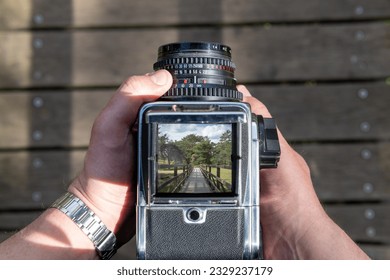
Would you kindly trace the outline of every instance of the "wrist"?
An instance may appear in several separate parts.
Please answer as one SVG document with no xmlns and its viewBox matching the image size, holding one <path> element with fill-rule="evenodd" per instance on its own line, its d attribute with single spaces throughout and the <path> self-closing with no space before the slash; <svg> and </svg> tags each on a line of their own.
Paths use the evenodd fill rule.
<svg viewBox="0 0 390 280">
<path fill-rule="evenodd" d="M 56 209 L 49 208 L 43 215 L 43 223 L 48 224 L 49 226 L 45 226 L 43 230 L 41 227 L 33 233 L 36 235 L 48 238 L 51 236 L 51 246 L 58 251 L 59 257 L 53 257 L 53 259 L 98 259 L 93 243 L 89 239 L 68 217 Z M 50 246 L 46 241 L 42 246 Z M 39 240 L 39 237 L 35 238 L 32 235 L 32 239 Z M 58 233 L 54 238 L 53 231 Z M 50 226 L 54 228 L 49 230 Z M 60 254 L 62 250 L 64 254 Z"/>
<path fill-rule="evenodd" d="M 93 179 L 85 179 L 86 177 L 82 174 L 69 186 L 68 191 L 72 193 L 82 200 L 100 219 L 106 226 L 109 230 L 115 234 L 118 240 L 118 246 L 120 246 L 128 241 L 134 234 L 134 230 L 132 226 L 135 215 L 135 195 L 129 192 L 129 188 L 125 186 L 109 183 Z"/>
<path fill-rule="evenodd" d="M 97 259 L 97 255 L 92 243 L 84 233 L 65 215 L 56 209 L 50 208 L 44 212 L 34 221 L 29 225 L 1 244 L 5 253 L 2 257 L 6 259 L 42 259 Z"/>
<path fill-rule="evenodd" d="M 110 259 L 116 252 L 117 247 L 116 236 L 112 233 L 95 213 L 79 198 L 70 192 L 67 192 L 59 198 L 52 204 L 51 208 L 55 208 L 58 209 L 71 219 L 90 240 L 94 245 L 98 254 L 101 259 Z"/>
</svg>

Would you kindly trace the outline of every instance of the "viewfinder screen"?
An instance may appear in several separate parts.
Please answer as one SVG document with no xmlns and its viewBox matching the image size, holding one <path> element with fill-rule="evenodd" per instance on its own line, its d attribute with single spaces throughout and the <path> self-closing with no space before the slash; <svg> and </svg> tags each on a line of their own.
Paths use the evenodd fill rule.
<svg viewBox="0 0 390 280">
<path fill-rule="evenodd" d="M 157 194 L 210 194 L 208 195 L 218 194 L 223 195 L 233 193 L 232 180 L 232 124 L 158 124 L 157 129 Z"/>
</svg>

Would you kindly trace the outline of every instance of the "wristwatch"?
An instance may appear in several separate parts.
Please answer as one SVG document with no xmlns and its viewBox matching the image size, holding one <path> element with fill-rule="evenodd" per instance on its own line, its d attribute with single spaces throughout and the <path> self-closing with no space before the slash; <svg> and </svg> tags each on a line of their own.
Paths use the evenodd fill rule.
<svg viewBox="0 0 390 280">
<path fill-rule="evenodd" d="M 55 201 L 51 206 L 51 208 L 56 208 L 68 216 L 88 237 L 93 243 L 98 255 L 102 259 L 110 259 L 117 251 L 115 234 L 110 231 L 91 209 L 87 207 L 83 201 L 70 192 L 67 192 Z"/>
</svg>

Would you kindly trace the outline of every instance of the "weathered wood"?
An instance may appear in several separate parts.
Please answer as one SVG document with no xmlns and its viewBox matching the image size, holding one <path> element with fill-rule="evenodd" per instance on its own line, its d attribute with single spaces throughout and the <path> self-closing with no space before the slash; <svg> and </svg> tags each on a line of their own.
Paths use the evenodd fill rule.
<svg viewBox="0 0 390 280">
<path fill-rule="evenodd" d="M 156 59 L 157 49 L 161 44 L 184 40 L 221 41 L 231 46 L 233 51 L 233 59 L 237 65 L 237 79 L 242 82 L 251 82 L 325 80 L 376 79 L 384 79 L 390 75 L 390 62 L 382 58 L 390 56 L 390 52 L 387 35 L 390 31 L 390 25 L 381 23 L 280 26 L 271 27 L 255 26 L 188 28 L 104 30 L 82 30 L 70 32 L 0 32 L 0 77 L 0 88 L 12 88 L 58 86 L 116 86 L 131 74 L 150 72 Z"/>
<path fill-rule="evenodd" d="M 389 243 L 390 239 L 390 205 L 386 204 L 365 204 L 363 205 L 334 205 L 325 207 L 326 211 L 333 220 L 350 235 L 352 239 L 361 242 L 374 242 Z"/>
<path fill-rule="evenodd" d="M 321 145 L 317 144 L 295 145 L 296 150 L 304 157 L 310 167 L 312 179 L 317 192 L 322 201 L 339 201 L 337 202 L 349 201 L 388 200 L 390 197 L 389 173 L 390 167 L 390 144 L 386 142 L 375 144 L 331 144 Z"/>
<path fill-rule="evenodd" d="M 267 105 L 285 136 L 292 142 L 299 141 L 294 146 L 308 162 L 316 190 L 328 213 L 374 259 L 390 259 L 390 221 L 389 217 L 390 181 L 390 119 L 387 112 L 390 102 L 389 85 L 377 82 L 360 82 L 364 80 L 385 79 L 390 76 L 389 25 L 384 20 L 390 17 L 390 2 L 386 0 L 333 0 L 325 1 L 241 0 L 192 1 L 188 0 L 135 1 L 119 0 L 2 0 L 0 6 L 0 241 L 11 235 L 7 232 L 22 228 L 34 219 L 60 195 L 81 169 L 93 121 L 116 87 L 129 75 L 150 72 L 157 55 L 157 49 L 161 44 L 184 40 L 219 41 L 231 46 L 233 50 L 233 59 L 237 66 L 236 76 L 241 83 L 250 83 L 250 91 Z M 135 258 L 134 240 L 120 250 L 117 259 Z M 104 87 L 108 90 L 72 89 L 76 87 Z M 306 86 L 287 83 L 309 81 Z M 45 88 L 69 88 L 69 90 L 41 90 Z"/>
<path fill-rule="evenodd" d="M 387 18 L 390 14 L 390 3 L 385 0 L 356 1 L 350 0 L 343 1 L 335 0 L 322 1 L 318 0 L 307 1 L 303 0 L 288 1 L 280 0 L 239 0 L 219 0 L 215 1 L 201 0 L 195 2 L 190 0 L 161 0 L 157 2 L 152 0 L 135 1 L 117 0 L 80 0 L 74 1 L 52 0 L 3 0 L 0 4 L 0 25 L 4 28 L 61 28 L 68 27 L 72 28 L 140 26 L 180 25 L 219 24 L 236 24 L 260 22 L 284 22 L 317 21 L 360 20 Z"/>
<path fill-rule="evenodd" d="M 386 245 L 360 245 L 360 246 L 372 259 L 377 260 L 389 260 L 390 258 L 390 246 Z"/>
<path fill-rule="evenodd" d="M 377 144 L 348 144 L 334 145 L 330 144 L 322 145 L 316 144 L 296 145 L 297 150 L 301 152 L 311 168 L 311 172 L 316 191 L 323 202 L 364 201 L 384 201 L 390 199 L 389 175 L 390 171 L 390 144 L 385 142 Z M 74 177 L 78 174 L 82 167 L 85 151 L 79 150 L 75 151 L 30 151 L 0 152 L 0 209 L 8 210 L 27 209 L 40 209 L 48 206 L 63 192 Z M 368 159 L 363 159 L 360 154 L 365 150 L 370 151 L 372 156 Z"/>
<path fill-rule="evenodd" d="M 85 151 L 81 150 L 76 151 L 30 152 L 20 151 L 0 153 L 0 209 L 10 210 L 27 209 L 43 209 L 49 206 L 67 189 L 69 184 L 72 180 L 82 169 Z"/>
<path fill-rule="evenodd" d="M 114 90 L 95 91 L 66 91 L 48 92 L 44 91 L 38 92 L 13 92 L 5 93 L 0 95 L 0 148 L 18 148 L 31 146 L 34 147 L 78 147 L 88 145 L 92 126 L 94 120 L 100 111 L 108 101 Z"/>
<path fill-rule="evenodd" d="M 381 83 L 329 85 L 307 86 L 248 86 L 252 94 L 264 102 L 277 120 L 279 127 L 289 141 L 301 140 L 306 141 L 361 140 L 385 140 L 390 138 L 390 119 L 388 115 L 388 104 L 390 104 L 389 86 Z M 0 148 L 51 147 L 86 147 L 89 142 L 90 132 L 94 119 L 115 90 L 101 90 L 45 91 L 4 92 L 0 96 Z M 37 132 L 41 133 L 40 137 L 35 137 Z M 363 94 L 364 98 L 360 98 L 358 94 Z"/>
<path fill-rule="evenodd" d="M 24 227 L 30 223 L 34 220 L 39 216 L 41 212 L 0 212 L 0 230 L 5 232 L 8 231 L 15 231 L 20 229 Z"/>
<path fill-rule="evenodd" d="M 292 85 L 272 86 L 247 86 L 251 93 L 265 104 L 276 119 L 281 130 L 289 140 L 301 140 L 305 141 L 324 140 L 366 140 L 389 139 L 390 131 L 386 128 L 390 127 L 390 119 L 388 113 L 388 107 L 390 103 L 390 97 L 388 93 L 390 87 L 384 83 L 356 83 L 356 84 L 296 86 Z"/>
</svg>

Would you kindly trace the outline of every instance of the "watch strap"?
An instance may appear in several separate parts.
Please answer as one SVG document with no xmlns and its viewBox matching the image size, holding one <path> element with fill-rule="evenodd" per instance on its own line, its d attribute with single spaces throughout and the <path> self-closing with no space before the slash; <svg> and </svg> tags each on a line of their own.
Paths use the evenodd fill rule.
<svg viewBox="0 0 390 280">
<path fill-rule="evenodd" d="M 73 194 L 69 192 L 67 192 L 55 201 L 51 206 L 51 208 L 56 208 L 68 216 L 87 236 L 93 243 L 97 253 L 101 259 L 109 259 L 117 252 L 116 243 L 116 237 L 106 226 L 100 219 L 83 201 Z"/>
</svg>

